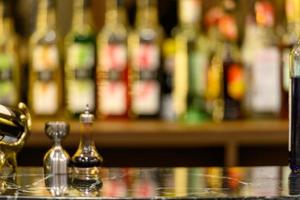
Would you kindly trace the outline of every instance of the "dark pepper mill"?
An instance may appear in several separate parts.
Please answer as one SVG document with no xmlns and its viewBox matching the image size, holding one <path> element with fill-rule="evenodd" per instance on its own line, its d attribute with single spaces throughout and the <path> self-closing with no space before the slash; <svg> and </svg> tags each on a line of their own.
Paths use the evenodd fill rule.
<svg viewBox="0 0 300 200">
<path fill-rule="evenodd" d="M 89 107 L 87 106 L 85 111 L 80 116 L 80 133 L 81 135 L 79 147 L 74 155 L 71 160 L 73 169 L 73 180 L 83 181 L 88 180 L 99 179 L 99 169 L 102 164 L 103 160 L 102 156 L 97 151 L 94 141 L 92 137 L 92 127 L 94 120 L 94 115 L 90 113 Z"/>
</svg>

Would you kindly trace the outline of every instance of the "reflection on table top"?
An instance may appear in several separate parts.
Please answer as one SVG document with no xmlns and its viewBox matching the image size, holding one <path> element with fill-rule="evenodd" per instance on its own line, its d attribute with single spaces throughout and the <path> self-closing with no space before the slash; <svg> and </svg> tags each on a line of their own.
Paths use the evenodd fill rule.
<svg viewBox="0 0 300 200">
<path fill-rule="evenodd" d="M 300 195 L 300 175 L 291 175 L 288 167 L 264 167 L 242 168 L 229 168 L 225 169 L 219 168 L 103 168 L 100 175 L 101 179 L 97 182 L 74 184 L 71 180 L 71 175 L 43 175 L 43 168 L 35 168 L 19 167 L 15 175 L 3 176 L 0 177 L 0 197 L 26 199 L 30 198 L 41 199 L 54 198 L 52 197 L 68 199 L 68 197 L 85 199 L 90 198 L 94 199 L 99 198 L 162 198 L 180 198 L 185 197 L 193 199 L 202 198 L 236 198 L 269 197 L 277 197 L 279 198 Z"/>
</svg>

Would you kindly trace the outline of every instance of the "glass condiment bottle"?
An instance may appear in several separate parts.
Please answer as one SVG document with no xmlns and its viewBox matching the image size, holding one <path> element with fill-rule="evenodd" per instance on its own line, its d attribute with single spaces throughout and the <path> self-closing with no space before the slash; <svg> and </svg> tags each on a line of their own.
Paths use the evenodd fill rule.
<svg viewBox="0 0 300 200">
<path fill-rule="evenodd" d="M 94 120 L 94 115 L 90 113 L 89 107 L 87 106 L 85 111 L 80 116 L 80 126 L 81 132 L 80 143 L 78 148 L 76 152 L 72 157 L 73 177 L 73 183 L 79 182 L 91 182 L 100 180 L 99 173 L 99 169 L 102 164 L 103 160 L 102 156 L 97 151 L 94 141 L 92 137 L 92 127 Z"/>
</svg>

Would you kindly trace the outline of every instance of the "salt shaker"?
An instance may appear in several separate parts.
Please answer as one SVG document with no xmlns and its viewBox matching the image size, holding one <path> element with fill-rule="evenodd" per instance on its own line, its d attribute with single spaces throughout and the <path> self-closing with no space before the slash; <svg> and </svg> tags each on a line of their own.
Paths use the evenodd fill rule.
<svg viewBox="0 0 300 200">
<path fill-rule="evenodd" d="M 58 196 L 62 195 L 66 192 L 68 185 L 68 168 L 70 157 L 66 151 L 62 148 L 61 143 L 62 139 L 68 135 L 70 129 L 68 124 L 64 122 L 48 122 L 45 126 L 45 132 L 47 136 L 54 140 L 54 144 L 52 148 L 45 154 L 44 159 L 44 172 L 46 177 L 45 181 L 47 186 L 48 186 L 50 191 L 54 196 Z"/>
</svg>

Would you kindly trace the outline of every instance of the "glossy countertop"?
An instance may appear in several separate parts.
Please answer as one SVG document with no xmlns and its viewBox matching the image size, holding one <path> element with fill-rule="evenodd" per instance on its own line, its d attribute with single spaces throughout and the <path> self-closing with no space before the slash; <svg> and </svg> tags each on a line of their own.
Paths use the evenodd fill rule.
<svg viewBox="0 0 300 200">
<path fill-rule="evenodd" d="M 98 180 L 83 182 L 74 182 L 72 178 L 72 173 L 68 174 L 52 175 L 44 175 L 42 168 L 20 167 L 13 174 L 0 171 L 0 199 L 102 199 L 202 199 L 218 199 L 223 198 L 227 199 L 236 198 L 260 199 L 269 198 L 275 199 L 290 198 L 300 198 L 300 175 L 291 174 L 288 167 L 261 167 L 241 168 L 237 167 L 233 168 L 141 168 L 101 168 Z"/>
</svg>

